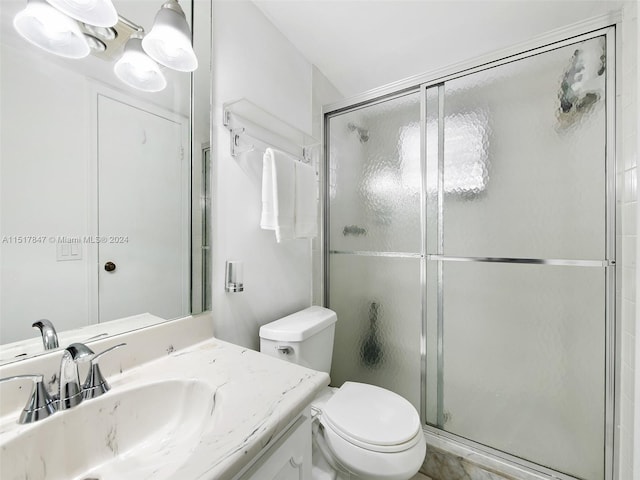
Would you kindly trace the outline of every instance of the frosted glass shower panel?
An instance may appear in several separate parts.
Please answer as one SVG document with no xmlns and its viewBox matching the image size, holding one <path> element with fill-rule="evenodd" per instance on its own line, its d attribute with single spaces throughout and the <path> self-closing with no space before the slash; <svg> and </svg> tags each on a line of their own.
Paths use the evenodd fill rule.
<svg viewBox="0 0 640 480">
<path fill-rule="evenodd" d="M 434 254 L 441 254 L 439 243 L 440 234 L 439 229 L 439 181 L 439 158 L 441 147 L 440 132 L 441 128 L 440 121 L 441 114 L 440 109 L 440 94 L 444 89 L 444 85 L 430 87 L 425 89 L 425 120 L 426 126 L 424 142 L 425 146 L 425 174 L 426 196 L 426 234 L 427 252 Z"/>
<path fill-rule="evenodd" d="M 442 416 L 445 430 L 497 449 L 582 479 L 593 480 L 604 478 L 605 386 L 605 268 L 460 262 L 443 262 L 443 375 Z"/>
<path fill-rule="evenodd" d="M 396 392 L 411 402 L 420 411 L 420 340 L 421 336 L 420 285 L 420 258 L 396 258 L 372 256 L 331 254 L 330 308 L 337 312 L 337 320 L 331 376 L 332 385 L 339 386 L 346 381 L 357 381 L 377 385 Z"/>
<path fill-rule="evenodd" d="M 605 95 L 605 39 L 599 37 L 491 68 L 446 82 L 444 101 L 444 254 L 452 256 L 574 259 L 602 259 L 605 255 Z"/>
<path fill-rule="evenodd" d="M 420 194 L 421 188 L 420 141 L 420 94 L 417 92 L 331 117 L 329 123 L 329 161 L 330 241 L 332 250 L 349 251 L 420 252 Z"/>
</svg>

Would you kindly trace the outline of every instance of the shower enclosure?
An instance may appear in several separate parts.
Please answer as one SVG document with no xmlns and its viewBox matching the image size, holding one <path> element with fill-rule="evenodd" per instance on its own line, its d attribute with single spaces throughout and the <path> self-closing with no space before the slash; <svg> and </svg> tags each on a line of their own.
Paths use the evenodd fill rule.
<svg viewBox="0 0 640 480">
<path fill-rule="evenodd" d="M 338 313 L 332 377 L 335 386 L 349 380 L 375 384 L 402 394 L 420 411 L 426 430 L 539 472 L 562 478 L 612 479 L 615 358 L 615 229 L 614 86 L 613 29 L 606 29 L 542 47 L 489 64 L 333 110 L 325 113 L 325 304 Z"/>
</svg>

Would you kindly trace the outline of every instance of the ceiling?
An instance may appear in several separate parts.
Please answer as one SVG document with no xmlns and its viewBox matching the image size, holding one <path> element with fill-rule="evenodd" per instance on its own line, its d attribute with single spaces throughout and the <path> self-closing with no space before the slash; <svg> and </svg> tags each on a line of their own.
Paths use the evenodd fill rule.
<svg viewBox="0 0 640 480">
<path fill-rule="evenodd" d="M 528 40 L 533 37 L 561 27 L 619 9 L 622 2 L 611 0 L 592 1 L 572 0 L 504 0 L 500 1 L 472 0 L 253 0 L 258 7 L 310 62 L 316 65 L 340 91 L 344 96 L 349 97 L 414 75 L 432 71 Z"/>
</svg>

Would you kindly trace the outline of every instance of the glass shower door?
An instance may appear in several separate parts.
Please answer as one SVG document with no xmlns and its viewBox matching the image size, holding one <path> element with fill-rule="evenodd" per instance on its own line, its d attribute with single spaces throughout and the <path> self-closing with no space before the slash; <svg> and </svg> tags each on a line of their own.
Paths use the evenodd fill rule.
<svg viewBox="0 0 640 480">
<path fill-rule="evenodd" d="M 615 341 L 615 165 L 611 146 L 613 117 L 612 46 L 609 32 L 592 34 L 527 53 L 443 82 L 327 114 L 327 163 L 325 191 L 328 225 L 326 241 L 326 305 L 338 313 L 331 379 L 336 387 L 349 380 L 375 384 L 399 393 L 415 405 L 431 431 L 557 478 L 612 479 L 614 345 Z"/>
<path fill-rule="evenodd" d="M 597 37 L 463 76 L 426 90 L 427 196 L 427 368 L 426 423 L 472 441 L 577 478 L 603 480 L 605 471 L 607 302 L 612 283 L 612 259 L 607 224 L 612 202 L 607 199 L 606 110 L 606 37 Z"/>
<path fill-rule="evenodd" d="M 338 313 L 331 375 L 332 385 L 339 386 L 347 380 L 369 383 L 389 389 L 405 397 L 420 409 L 420 364 L 422 318 L 420 277 L 422 257 L 421 216 L 420 116 L 420 92 L 414 92 L 379 103 L 331 116 L 328 127 L 329 176 L 327 190 L 330 223 L 329 228 L 327 306 Z"/>
</svg>

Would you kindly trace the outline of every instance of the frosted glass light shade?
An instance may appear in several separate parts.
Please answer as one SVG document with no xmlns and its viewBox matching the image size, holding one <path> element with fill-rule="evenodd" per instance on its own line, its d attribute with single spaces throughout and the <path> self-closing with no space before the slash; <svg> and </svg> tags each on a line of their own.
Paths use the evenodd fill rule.
<svg viewBox="0 0 640 480">
<path fill-rule="evenodd" d="M 170 0 L 161 7 L 156 16 L 153 27 L 142 41 L 142 45 L 147 54 L 160 64 L 178 71 L 191 72 L 197 69 L 198 62 L 191 43 L 191 33 L 184 12 L 176 0 Z"/>
<path fill-rule="evenodd" d="M 46 51 L 63 57 L 77 59 L 85 57 L 90 53 L 90 47 L 75 21 L 54 8 L 43 0 L 28 0 L 26 7 L 15 15 L 13 22 L 14 27 L 21 36 L 34 45 Z"/>
<path fill-rule="evenodd" d="M 106 27 L 113 27 L 118 21 L 118 14 L 111 0 L 46 0 L 52 5 L 62 12 L 71 17 L 85 23 L 97 26 Z"/>
<path fill-rule="evenodd" d="M 163 90 L 167 84 L 166 80 L 159 67 L 144 51 L 141 44 L 141 38 L 137 37 L 131 37 L 125 46 L 123 56 L 118 60 L 114 66 L 114 72 L 119 79 L 131 87 L 140 90 L 150 92 L 157 92 Z"/>
</svg>

